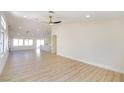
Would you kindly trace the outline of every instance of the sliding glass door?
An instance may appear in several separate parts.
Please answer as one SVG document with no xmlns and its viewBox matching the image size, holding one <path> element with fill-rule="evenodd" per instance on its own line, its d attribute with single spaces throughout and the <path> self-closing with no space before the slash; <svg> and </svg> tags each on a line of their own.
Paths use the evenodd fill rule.
<svg viewBox="0 0 124 93">
<path fill-rule="evenodd" d="M 44 46 L 44 40 L 37 40 L 36 43 L 36 48 L 39 49 L 42 47 L 40 46 Z"/>
</svg>

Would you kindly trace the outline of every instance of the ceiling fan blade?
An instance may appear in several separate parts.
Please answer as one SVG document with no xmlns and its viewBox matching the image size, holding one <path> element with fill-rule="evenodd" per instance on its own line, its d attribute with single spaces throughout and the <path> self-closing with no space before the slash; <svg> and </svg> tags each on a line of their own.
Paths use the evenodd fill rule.
<svg viewBox="0 0 124 93">
<path fill-rule="evenodd" d="M 54 11 L 48 11 L 48 13 L 54 14 Z"/>
<path fill-rule="evenodd" d="M 63 21 L 55 21 L 57 22 L 52 22 L 55 24 L 61 23 Z"/>
</svg>

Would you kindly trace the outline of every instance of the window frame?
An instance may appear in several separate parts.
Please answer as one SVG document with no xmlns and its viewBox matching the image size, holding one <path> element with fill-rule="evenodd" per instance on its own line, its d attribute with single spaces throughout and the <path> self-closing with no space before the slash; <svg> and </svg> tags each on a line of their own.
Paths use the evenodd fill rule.
<svg viewBox="0 0 124 93">
<path fill-rule="evenodd" d="M 19 46 L 18 39 L 14 38 L 13 41 L 13 47 L 18 47 Z M 17 45 L 14 44 L 14 40 L 17 40 Z"/>
<path fill-rule="evenodd" d="M 20 47 L 29 46 L 33 46 L 33 39 L 20 39 L 14 38 L 13 41 L 13 47 Z M 17 45 L 14 45 L 14 40 L 17 40 Z M 22 40 L 22 44 L 20 43 L 21 41 L 19 40 Z M 31 40 L 31 44 L 30 42 Z"/>
<path fill-rule="evenodd" d="M 0 55 L 3 55 L 4 53 L 4 42 L 5 44 L 4 39 L 5 35 L 4 37 L 4 30 L 3 32 L 1 28 L 0 33 L 0 38 L 1 36 L 0 41 L 0 50 L 3 50 L 1 51 L 0 51 Z"/>
<path fill-rule="evenodd" d="M 31 46 L 33 46 L 33 40 L 31 39 L 28 40 L 28 45 Z M 31 45 L 30 43 L 31 40 Z"/>
<path fill-rule="evenodd" d="M 43 39 L 41 40 L 40 41 L 40 45 L 43 46 L 45 45 L 45 40 Z"/>
<path fill-rule="evenodd" d="M 24 41 L 23 39 L 22 39 L 18 39 L 18 46 L 24 46 L 23 40 Z M 22 41 L 22 42 L 21 43 L 21 41 Z"/>
<path fill-rule="evenodd" d="M 6 24 L 5 20 L 3 16 L 1 16 L 1 24 L 4 29 L 5 31 L 6 29 Z"/>
</svg>

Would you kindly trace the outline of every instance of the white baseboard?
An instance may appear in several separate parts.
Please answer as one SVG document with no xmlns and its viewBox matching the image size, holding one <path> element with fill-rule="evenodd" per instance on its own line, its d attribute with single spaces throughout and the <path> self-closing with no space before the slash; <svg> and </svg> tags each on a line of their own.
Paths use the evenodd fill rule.
<svg viewBox="0 0 124 93">
<path fill-rule="evenodd" d="M 102 68 L 113 71 L 121 73 L 124 73 L 124 71 L 116 68 L 111 67 L 106 65 L 100 64 L 93 64 L 93 62 L 91 62 L 84 60 L 73 57 L 69 56 L 64 56 L 66 55 L 60 54 L 58 53 L 57 55 L 61 56 L 74 60 L 85 63 L 91 65 Z"/>
</svg>

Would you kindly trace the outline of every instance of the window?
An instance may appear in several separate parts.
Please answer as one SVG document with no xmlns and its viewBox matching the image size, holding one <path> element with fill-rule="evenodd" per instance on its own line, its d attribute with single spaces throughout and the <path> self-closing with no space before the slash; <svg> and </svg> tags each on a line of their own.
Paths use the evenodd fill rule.
<svg viewBox="0 0 124 93">
<path fill-rule="evenodd" d="M 25 39 L 25 46 L 32 46 L 33 44 L 33 40 L 31 39 Z"/>
<path fill-rule="evenodd" d="M 25 42 L 25 46 L 28 46 L 28 39 L 26 39 Z"/>
<path fill-rule="evenodd" d="M 32 46 L 33 44 L 33 40 L 29 40 L 29 45 Z"/>
<path fill-rule="evenodd" d="M 4 29 L 6 29 L 6 24 L 4 19 L 2 15 L 1 18 L 1 24 Z"/>
<path fill-rule="evenodd" d="M 19 39 L 18 41 L 19 45 L 18 43 L 19 46 L 23 46 L 23 39 Z"/>
<path fill-rule="evenodd" d="M 13 46 L 16 46 L 14 47 L 19 46 L 23 46 L 23 39 L 13 39 Z"/>
<path fill-rule="evenodd" d="M 4 32 L 0 31 L 0 54 L 1 56 L 4 52 Z"/>
<path fill-rule="evenodd" d="M 44 43 L 44 40 L 40 40 L 40 43 L 43 47 Z"/>
<path fill-rule="evenodd" d="M 26 40 L 22 39 L 13 39 L 13 46 L 32 46 L 33 44 L 33 40 L 31 39 L 24 39 Z"/>
<path fill-rule="evenodd" d="M 1 15 L 0 18 L 0 26 L 1 24 L 0 29 L 0 54 L 1 56 L 4 52 L 4 46 L 6 43 L 4 41 L 4 36 L 5 38 L 4 34 L 5 35 L 4 31 L 6 28 L 6 24 L 4 19 Z"/>
<path fill-rule="evenodd" d="M 39 48 L 40 46 L 44 46 L 45 42 L 44 44 L 44 40 L 37 40 L 37 44 L 36 47 Z"/>
<path fill-rule="evenodd" d="M 13 46 L 18 46 L 18 39 L 13 39 Z"/>
</svg>

